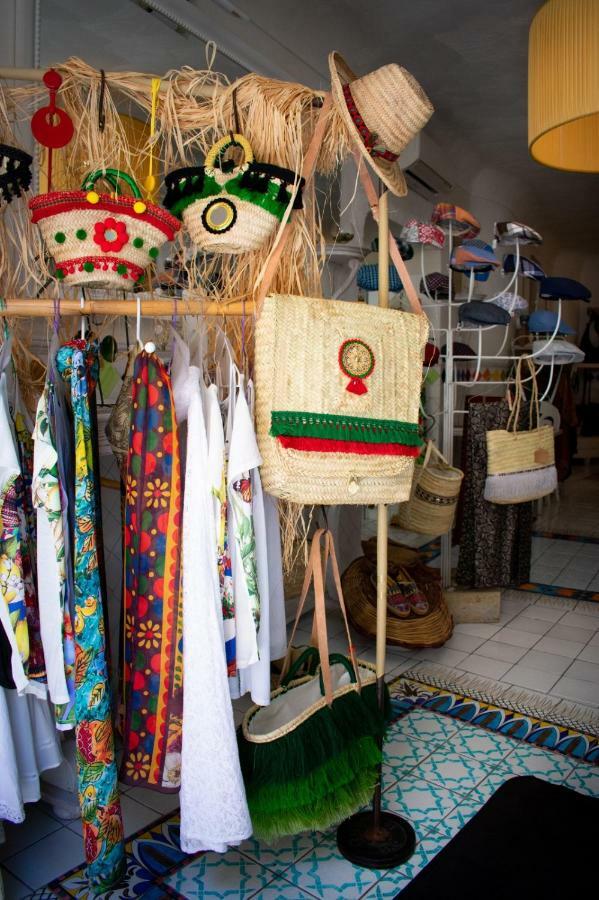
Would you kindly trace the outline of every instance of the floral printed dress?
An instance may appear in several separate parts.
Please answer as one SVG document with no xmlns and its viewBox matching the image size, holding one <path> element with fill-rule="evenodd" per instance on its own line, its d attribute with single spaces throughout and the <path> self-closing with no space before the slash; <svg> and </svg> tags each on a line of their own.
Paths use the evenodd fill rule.
<svg viewBox="0 0 599 900">
<path fill-rule="evenodd" d="M 125 697 L 124 754 L 120 778 L 128 784 L 141 785 L 168 792 L 178 789 L 180 782 L 183 689 L 182 610 L 180 591 L 180 523 L 181 489 L 179 446 L 170 375 L 157 355 L 143 351 L 136 358 L 133 380 L 133 399 L 126 493 L 125 555 L 125 625 L 124 692 Z"/>
<path fill-rule="evenodd" d="M 229 450 L 228 473 L 229 531 L 234 543 L 232 550 L 232 566 L 235 602 L 237 667 L 241 670 L 258 662 L 258 631 L 260 627 L 260 600 L 256 562 L 256 548 L 252 501 L 253 495 L 251 471 L 263 462 L 258 449 L 250 413 L 245 394 L 244 378 L 240 376 L 236 398 L 234 416 Z"/>
<path fill-rule="evenodd" d="M 123 831 L 115 754 L 110 691 L 106 653 L 103 605 L 96 547 L 96 522 L 95 489 L 89 396 L 94 389 L 98 371 L 98 343 L 75 339 L 59 349 L 56 360 L 57 370 L 70 385 L 74 428 L 75 456 L 75 529 L 73 558 L 75 578 L 75 685 L 76 759 L 88 880 L 92 891 L 97 893 L 113 885 L 122 875 L 125 864 Z"/>
<path fill-rule="evenodd" d="M 57 727 L 62 731 L 75 726 L 75 642 L 70 612 L 66 600 L 66 577 L 64 520 L 58 470 L 58 456 L 50 426 L 49 403 L 54 386 L 48 381 L 38 402 L 34 435 L 34 459 L 32 489 L 33 503 L 37 510 L 37 569 L 45 574 L 38 582 L 38 596 L 42 642 L 44 647 L 49 694 L 56 707 L 55 711 Z"/>
</svg>

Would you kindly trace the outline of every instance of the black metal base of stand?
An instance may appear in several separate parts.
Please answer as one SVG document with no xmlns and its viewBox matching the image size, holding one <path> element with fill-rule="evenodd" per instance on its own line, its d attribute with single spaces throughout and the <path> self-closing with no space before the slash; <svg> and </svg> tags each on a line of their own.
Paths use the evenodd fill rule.
<svg viewBox="0 0 599 900">
<path fill-rule="evenodd" d="M 397 867 L 408 860 L 414 852 L 416 844 L 415 832 L 409 822 L 394 814 L 386 811 L 380 811 L 379 826 L 375 828 L 374 811 L 368 810 L 354 815 L 342 823 L 337 830 L 337 846 L 342 855 L 355 865 L 372 869 L 388 869 Z"/>
</svg>

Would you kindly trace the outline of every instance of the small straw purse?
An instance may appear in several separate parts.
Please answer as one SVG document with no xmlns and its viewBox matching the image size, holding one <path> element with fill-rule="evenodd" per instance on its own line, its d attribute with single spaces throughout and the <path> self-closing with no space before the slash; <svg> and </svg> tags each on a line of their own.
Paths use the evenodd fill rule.
<svg viewBox="0 0 599 900">
<path fill-rule="evenodd" d="M 487 450 L 487 476 L 485 484 L 484 499 L 490 502 L 500 504 L 522 503 L 538 499 L 553 492 L 557 486 L 557 474 L 554 453 L 554 433 L 551 425 L 540 426 L 538 390 L 534 363 L 529 359 L 520 358 L 516 370 L 516 395 L 506 429 L 488 431 L 486 436 Z M 530 370 L 532 387 L 528 430 L 517 430 L 522 403 L 526 399 L 523 391 L 522 372 L 524 360 Z"/>
<path fill-rule="evenodd" d="M 453 526 L 461 485 L 464 474 L 461 470 L 450 465 L 431 440 L 429 439 L 421 468 L 417 466 L 409 502 L 400 505 L 397 520 L 400 527 L 406 530 L 424 534 L 439 535 L 449 532 Z"/>
<path fill-rule="evenodd" d="M 145 269 L 155 261 L 163 244 L 172 240 L 180 227 L 179 221 L 162 207 L 142 199 L 140 190 L 132 177 L 118 170 L 109 168 L 90 173 L 85 179 L 81 191 L 57 191 L 38 195 L 29 202 L 32 222 L 38 224 L 48 252 L 54 258 L 56 278 L 70 285 L 103 285 L 121 290 L 132 290 L 142 279 Z M 112 193 L 97 193 L 96 184 L 102 180 L 110 186 Z M 131 192 L 131 196 L 123 195 L 120 190 L 123 182 Z"/>
<path fill-rule="evenodd" d="M 342 821 L 369 801 L 378 777 L 378 769 L 382 761 L 382 742 L 389 713 L 389 695 L 385 686 L 383 710 L 379 709 L 374 666 L 355 659 L 331 532 L 321 529 L 314 535 L 294 626 L 278 689 L 273 692 L 268 707 L 252 706 L 246 713 L 238 733 L 240 759 L 255 837 L 269 841 L 308 830 L 325 830 Z M 348 657 L 338 653 L 329 654 L 324 591 L 324 580 L 329 557 L 348 640 Z M 293 640 L 313 578 L 315 606 L 312 636 L 317 646 L 308 647 L 289 668 Z M 309 674 L 299 678 L 295 675 L 307 666 Z M 324 561 L 320 550 L 324 536 Z"/>
<path fill-rule="evenodd" d="M 169 173 L 164 180 L 168 190 L 164 202 L 171 212 L 182 220 L 193 242 L 204 251 L 237 254 L 260 249 L 277 229 L 291 202 L 294 209 L 301 208 L 301 200 L 303 180 L 294 172 L 275 165 L 255 162 L 252 149 L 248 141 L 239 133 L 223 138 L 214 144 L 206 156 L 204 166 L 182 168 Z M 244 155 L 243 162 L 236 165 L 225 156 L 232 147 L 240 147 Z"/>
</svg>

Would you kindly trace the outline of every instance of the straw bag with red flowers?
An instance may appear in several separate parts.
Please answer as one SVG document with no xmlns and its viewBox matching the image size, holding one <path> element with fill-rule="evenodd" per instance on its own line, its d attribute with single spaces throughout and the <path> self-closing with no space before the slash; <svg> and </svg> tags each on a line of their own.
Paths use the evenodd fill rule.
<svg viewBox="0 0 599 900">
<path fill-rule="evenodd" d="M 173 239 L 180 227 L 178 220 L 162 207 L 143 199 L 136 183 L 131 176 L 111 168 L 90 173 L 84 180 L 81 191 L 56 191 L 38 195 L 30 201 L 32 221 L 38 224 L 49 253 L 54 258 L 56 278 L 70 285 L 103 285 L 131 291 L 141 279 L 146 268 L 156 259 L 163 244 Z M 97 193 L 96 182 L 103 180 L 112 188 L 112 193 Z M 121 183 L 128 185 L 131 195 L 121 194 Z"/>
</svg>

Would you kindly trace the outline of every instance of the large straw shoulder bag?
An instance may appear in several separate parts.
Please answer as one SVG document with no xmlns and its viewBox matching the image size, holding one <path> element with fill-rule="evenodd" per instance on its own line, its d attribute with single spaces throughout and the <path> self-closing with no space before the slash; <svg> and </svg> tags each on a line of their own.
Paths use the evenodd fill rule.
<svg viewBox="0 0 599 900">
<path fill-rule="evenodd" d="M 350 633 L 331 532 L 320 529 L 314 536 L 294 626 L 278 689 L 273 692 L 268 707 L 252 706 L 246 713 L 238 735 L 240 759 L 254 832 L 257 837 L 271 841 L 281 836 L 309 830 L 325 830 L 345 819 L 368 801 L 376 784 L 382 757 L 382 742 L 389 712 L 389 695 L 385 686 L 382 708 L 378 704 L 375 670 L 370 664 L 356 659 Z M 324 578 L 329 557 L 348 640 L 348 654 L 329 653 L 324 592 Z M 302 653 L 290 668 L 292 645 L 312 579 L 315 603 L 312 646 Z M 308 667 L 308 674 L 298 678 L 297 672 Z M 324 561 L 320 550 L 324 538 Z"/>
<path fill-rule="evenodd" d="M 534 363 L 528 358 L 521 358 L 518 362 L 516 372 L 516 395 L 506 429 L 487 431 L 487 475 L 484 494 L 485 500 L 499 504 L 521 503 L 538 499 L 553 492 L 557 485 L 554 451 L 554 433 L 551 425 L 540 426 L 538 390 Z M 521 408 L 525 400 L 522 375 L 525 360 L 531 375 L 532 394 L 530 402 L 529 430 L 518 430 Z"/>
<path fill-rule="evenodd" d="M 318 504 L 393 503 L 409 499 L 415 460 L 421 444 L 418 422 L 423 356 L 429 327 L 395 241 L 391 241 L 391 257 L 401 277 L 413 311 L 409 313 L 343 301 L 275 294 L 266 297 L 282 247 L 270 258 L 258 300 L 255 355 L 257 438 L 263 460 L 262 479 L 265 489 L 275 496 L 300 503 Z M 371 181 L 362 165 L 360 174 L 375 216 L 378 201 Z M 304 178 L 308 181 L 306 166 L 315 163 L 318 125 L 304 165 Z"/>
<path fill-rule="evenodd" d="M 450 465 L 431 440 L 429 439 L 421 467 L 417 466 L 410 498 L 407 503 L 400 505 L 398 517 L 398 523 L 401 528 L 419 533 L 439 535 L 449 532 L 453 526 L 462 480 L 464 476 L 461 470 Z"/>
</svg>

